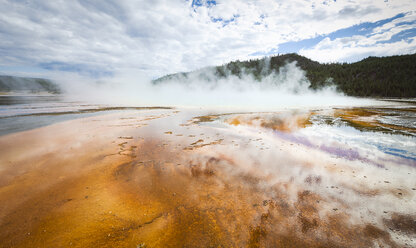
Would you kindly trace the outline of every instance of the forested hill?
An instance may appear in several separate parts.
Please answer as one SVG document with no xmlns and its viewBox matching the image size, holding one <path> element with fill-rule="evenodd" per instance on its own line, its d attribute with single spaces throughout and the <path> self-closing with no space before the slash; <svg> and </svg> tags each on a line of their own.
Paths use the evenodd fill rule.
<svg viewBox="0 0 416 248">
<path fill-rule="evenodd" d="M 38 78 L 32 78 L 22 77 L 10 76 L 0 75 L 0 92 L 28 92 L 33 93 L 44 92 L 53 93 L 55 94 L 60 93 L 60 89 L 57 84 L 53 83 L 51 80 Z"/>
<path fill-rule="evenodd" d="M 231 74 L 240 77 L 249 74 L 259 81 L 263 76 L 268 75 L 274 72 L 278 73 L 280 67 L 289 62 L 297 61 L 297 65 L 305 71 L 307 77 L 311 83 L 310 87 L 315 89 L 330 84 L 334 84 L 347 95 L 356 96 L 389 97 L 416 97 L 416 54 L 385 57 L 369 57 L 358 62 L 354 63 L 338 63 L 322 64 L 299 55 L 295 54 L 287 54 L 283 55 L 247 61 L 234 61 L 221 66 L 204 68 L 200 70 L 188 73 L 181 73 L 171 74 L 160 78 L 153 81 L 155 84 L 171 80 L 181 80 L 186 79 L 192 74 L 197 74 L 199 79 L 211 80 L 210 76 L 206 72 L 210 72 L 214 71 L 214 75 L 221 78 L 226 77 Z"/>
</svg>

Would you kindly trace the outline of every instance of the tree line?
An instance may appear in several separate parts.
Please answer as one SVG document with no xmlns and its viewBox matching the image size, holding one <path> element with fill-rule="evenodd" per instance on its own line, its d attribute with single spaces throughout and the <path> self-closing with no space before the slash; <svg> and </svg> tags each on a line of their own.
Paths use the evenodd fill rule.
<svg viewBox="0 0 416 248">
<path fill-rule="evenodd" d="M 235 61 L 219 66 L 213 67 L 216 76 L 221 77 L 226 77 L 232 75 L 242 77 L 248 74 L 253 76 L 256 80 L 261 81 L 262 78 L 273 73 L 279 73 L 279 69 L 288 63 L 296 61 L 297 65 L 306 72 L 306 76 L 311 83 L 310 88 L 317 89 L 330 85 L 335 85 L 346 94 L 352 96 L 381 97 L 416 97 L 416 54 L 384 57 L 369 57 L 358 62 L 352 63 L 320 63 L 294 53 L 287 54 L 246 61 Z M 154 83 L 158 83 L 172 79 L 186 78 L 189 73 L 176 73 L 154 80 Z M 202 69 L 199 72 L 206 70 Z"/>
</svg>

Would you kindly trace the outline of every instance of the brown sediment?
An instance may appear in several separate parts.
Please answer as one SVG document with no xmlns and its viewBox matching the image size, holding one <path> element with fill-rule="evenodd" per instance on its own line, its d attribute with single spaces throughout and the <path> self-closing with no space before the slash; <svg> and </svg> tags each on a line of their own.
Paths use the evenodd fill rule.
<svg viewBox="0 0 416 248">
<path fill-rule="evenodd" d="M 377 122 L 376 117 L 379 116 L 379 113 L 368 110 L 361 108 L 356 108 L 352 109 L 339 109 L 335 110 L 334 115 L 335 118 L 340 118 L 342 119 L 351 126 L 364 130 L 382 131 L 386 132 L 390 131 L 390 130 L 382 126 Z"/>
<path fill-rule="evenodd" d="M 117 138 L 121 139 L 133 139 L 133 137 L 131 136 L 121 136 Z"/>
<path fill-rule="evenodd" d="M 350 109 L 336 109 L 334 113 L 334 117 L 343 119 L 347 123 L 351 126 L 356 128 L 360 130 L 371 131 L 377 131 L 384 132 L 388 133 L 397 132 L 407 135 L 410 133 L 412 134 L 416 134 L 416 128 L 408 127 L 397 125 L 383 123 L 378 120 L 378 117 L 389 115 L 384 111 L 393 109 L 385 108 L 381 109 L 377 108 L 352 108 Z M 408 108 L 406 109 L 400 109 L 400 111 L 414 112 L 414 108 Z"/>
<path fill-rule="evenodd" d="M 415 235 L 416 233 L 416 216 L 399 214 L 400 213 L 393 213 L 390 219 L 386 218 L 384 219 L 384 223 L 392 230 L 394 231 L 403 232 L 407 234 Z"/>
<path fill-rule="evenodd" d="M 290 113 L 288 116 L 287 113 L 283 114 L 276 113 L 267 115 L 263 114 L 257 115 L 250 114 L 238 115 L 234 115 L 224 121 L 227 123 L 236 126 L 240 125 L 257 126 L 267 128 L 284 132 L 291 132 L 298 129 L 303 128 L 312 124 L 310 121 L 310 117 L 316 113 L 314 112 L 310 112 L 308 113 Z"/>
<path fill-rule="evenodd" d="M 221 117 L 228 116 L 232 115 L 231 116 L 238 114 L 239 113 L 222 113 L 224 114 L 206 115 L 194 117 L 189 121 L 188 122 L 187 124 L 182 124 L 185 126 L 187 126 L 191 124 L 198 124 L 206 122 L 212 122 L 219 119 Z"/>
<path fill-rule="evenodd" d="M 194 119 L 194 123 L 197 124 L 203 122 L 211 122 L 219 118 L 219 115 L 205 115 L 207 116 L 203 116 L 195 117 Z"/>
<path fill-rule="evenodd" d="M 184 136 L 167 144 L 163 136 L 173 139 L 177 136 L 155 135 L 161 131 L 156 130 L 154 135 L 149 135 L 150 129 L 143 131 L 127 126 L 114 126 L 117 122 L 112 118 L 101 117 L 100 123 L 77 120 L 6 136 L 0 137 L 0 159 L 2 166 L 0 179 L 0 247 L 315 247 L 369 247 L 375 243 L 395 246 L 388 233 L 372 225 L 350 224 L 348 215 L 342 208 L 324 215 L 321 211 L 331 203 L 323 197 L 296 184 L 297 194 L 293 200 L 287 190 L 291 183 L 275 183 L 265 187 L 267 179 L 258 174 L 242 170 L 233 154 L 215 153 L 208 149 L 222 143 L 222 138 L 205 144 L 203 139 Z M 399 228 L 397 223 L 409 223 L 407 219 L 393 218 L 386 225 L 405 230 L 414 230 L 406 225 Z M 306 185 L 320 185 L 322 180 L 318 174 L 305 178 Z M 186 151 L 174 149 L 179 141 L 186 138 L 189 145 Z M 184 128 L 181 133 L 188 134 Z"/>
<path fill-rule="evenodd" d="M 205 141 L 201 139 L 198 140 L 190 144 L 192 146 L 194 146 L 198 144 L 199 143 L 201 143 Z"/>
<path fill-rule="evenodd" d="M 412 107 L 408 107 L 404 108 L 400 108 L 399 110 L 405 112 L 409 112 L 416 113 L 416 108 Z M 382 110 L 396 111 L 399 109 L 384 107 L 386 108 L 382 108 Z"/>
<path fill-rule="evenodd" d="M 204 147 L 205 146 L 207 146 L 221 144 L 221 143 L 223 140 L 224 139 L 220 139 L 207 143 L 202 143 L 205 141 L 201 139 L 198 140 L 192 143 L 188 146 L 183 149 L 184 150 L 192 150 Z"/>
<path fill-rule="evenodd" d="M 41 116 L 58 115 L 75 114 L 92 113 L 110 111 L 131 110 L 153 110 L 158 109 L 165 110 L 174 109 L 171 107 L 156 106 L 154 107 L 105 107 L 86 109 L 81 109 L 72 111 L 56 112 L 33 113 L 27 114 L 21 114 L 17 116 Z M 0 117 L 1 118 L 5 118 L 14 117 L 12 116 L 9 116 L 5 117 Z M 132 119 L 134 118 L 129 118 Z"/>
</svg>

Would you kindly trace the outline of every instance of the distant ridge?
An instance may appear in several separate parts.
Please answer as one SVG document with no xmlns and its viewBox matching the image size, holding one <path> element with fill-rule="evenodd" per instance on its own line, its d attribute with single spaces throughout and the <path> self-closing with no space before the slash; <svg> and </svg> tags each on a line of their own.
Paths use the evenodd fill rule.
<svg viewBox="0 0 416 248">
<path fill-rule="evenodd" d="M 185 80 L 192 75 L 196 75 L 198 79 L 209 81 L 214 79 L 210 75 L 213 71 L 216 78 L 224 78 L 230 75 L 237 76 L 241 78 L 246 75 L 250 75 L 259 81 L 265 76 L 279 72 L 279 68 L 290 62 L 296 61 L 298 66 L 306 72 L 306 76 L 311 83 L 311 88 L 316 89 L 330 84 L 334 84 L 347 95 L 356 96 L 385 97 L 416 97 L 416 54 L 385 57 L 369 57 L 358 62 L 352 63 L 335 63 L 323 64 L 293 53 L 246 61 L 234 61 L 221 66 L 211 67 L 207 67 L 196 71 L 171 74 L 164 76 L 153 81 L 154 85 L 172 80 Z"/>
<path fill-rule="evenodd" d="M 33 93 L 46 92 L 54 94 L 60 93 L 61 91 L 58 85 L 50 80 L 46 79 L 38 78 L 20 77 L 14 76 L 0 75 L 0 92 L 28 92 Z"/>
</svg>

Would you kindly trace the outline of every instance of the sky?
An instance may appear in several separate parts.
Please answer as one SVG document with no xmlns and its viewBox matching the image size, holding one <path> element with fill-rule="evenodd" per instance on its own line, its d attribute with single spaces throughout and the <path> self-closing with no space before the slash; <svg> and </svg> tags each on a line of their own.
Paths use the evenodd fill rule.
<svg viewBox="0 0 416 248">
<path fill-rule="evenodd" d="M 116 77 L 123 74 L 136 74 L 154 78 L 170 73 L 195 70 L 206 66 L 219 65 L 235 60 L 244 60 L 294 52 L 323 63 L 338 62 L 355 62 L 369 56 L 385 56 L 416 53 L 416 0 L 323 0 L 319 1 L 295 0 L 113 0 L 56 0 L 52 1 L 36 0 L 0 0 L 0 74 L 43 76 L 62 73 L 72 73 L 92 78 Z"/>
</svg>

